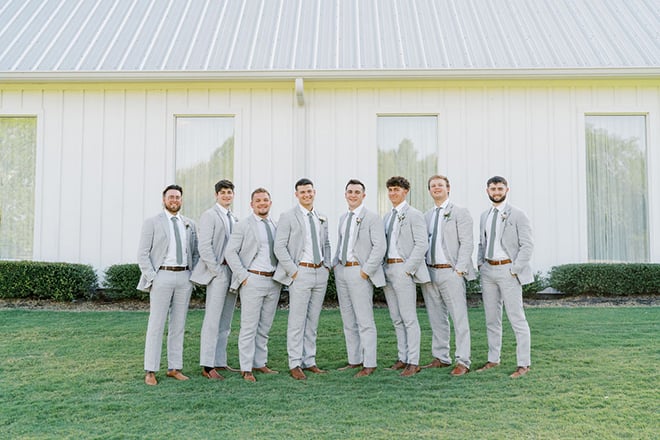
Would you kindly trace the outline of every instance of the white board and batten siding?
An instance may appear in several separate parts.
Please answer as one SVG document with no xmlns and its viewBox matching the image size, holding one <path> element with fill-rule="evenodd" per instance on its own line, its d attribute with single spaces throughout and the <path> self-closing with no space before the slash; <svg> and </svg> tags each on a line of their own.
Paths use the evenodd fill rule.
<svg viewBox="0 0 660 440">
<path fill-rule="evenodd" d="M 235 210 L 240 217 L 249 214 L 249 193 L 259 185 L 272 191 L 274 218 L 294 204 L 293 184 L 300 176 L 313 179 L 317 189 L 317 208 L 328 215 L 334 250 L 338 216 L 345 208 L 342 189 L 349 178 L 359 178 L 367 185 L 367 207 L 376 211 L 377 173 L 377 115 L 438 115 L 438 172 L 450 178 L 452 200 L 470 209 L 475 223 L 475 246 L 480 212 L 488 207 L 484 181 L 495 173 L 509 178 L 511 203 L 525 210 L 533 222 L 535 240 L 534 269 L 544 271 L 557 264 L 587 261 L 587 230 L 584 113 L 647 115 L 647 142 L 650 261 L 660 262 L 660 79 L 573 80 L 393 81 L 305 81 L 303 106 L 297 102 L 292 81 L 202 83 L 5 85 L 0 91 L 0 115 L 35 115 L 38 119 L 34 260 L 79 262 L 93 265 L 100 271 L 112 264 L 134 262 L 142 220 L 160 211 L 160 191 L 175 178 L 175 116 L 226 115 L 235 116 Z"/>
</svg>

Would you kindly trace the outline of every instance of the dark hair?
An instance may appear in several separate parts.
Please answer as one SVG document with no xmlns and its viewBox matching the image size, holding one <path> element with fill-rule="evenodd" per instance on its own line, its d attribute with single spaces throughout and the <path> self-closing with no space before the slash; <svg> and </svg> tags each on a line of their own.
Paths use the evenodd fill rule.
<svg viewBox="0 0 660 440">
<path fill-rule="evenodd" d="M 430 182 L 433 180 L 441 179 L 445 181 L 448 188 L 450 185 L 449 181 L 447 177 L 443 175 L 433 175 L 428 179 L 427 186 L 429 190 L 430 188 Z"/>
<path fill-rule="evenodd" d="M 175 184 L 171 184 L 166 187 L 162 194 L 164 198 L 166 194 L 169 190 L 175 190 L 179 191 L 182 196 L 183 191 L 181 186 Z"/>
<path fill-rule="evenodd" d="M 494 176 L 487 180 L 487 187 L 491 185 L 492 184 L 497 184 L 501 183 L 508 187 L 508 183 L 506 179 L 504 177 L 498 176 Z"/>
<path fill-rule="evenodd" d="M 215 192 L 218 193 L 223 189 L 231 189 L 233 193 L 234 189 L 234 185 L 231 181 L 226 179 L 222 179 L 215 184 Z"/>
<path fill-rule="evenodd" d="M 296 182 L 294 187 L 297 192 L 298 187 L 301 186 L 310 185 L 313 187 L 314 185 L 312 181 L 310 179 L 306 178 L 301 178 Z"/>
<path fill-rule="evenodd" d="M 406 190 L 410 190 L 410 184 L 408 180 L 404 177 L 400 176 L 393 176 L 388 179 L 386 183 L 386 187 L 388 188 L 393 187 L 398 187 L 402 188 Z"/>
<path fill-rule="evenodd" d="M 345 191 L 347 189 L 349 185 L 360 185 L 362 188 L 363 192 L 366 191 L 365 185 L 359 180 L 357 179 L 350 179 L 347 183 L 345 187 Z"/>
<path fill-rule="evenodd" d="M 258 187 L 260 188 L 256 188 L 251 194 L 251 200 L 253 199 L 255 194 L 260 193 L 264 193 L 268 194 L 269 198 L 271 198 L 271 196 L 268 190 L 262 187 Z"/>
</svg>

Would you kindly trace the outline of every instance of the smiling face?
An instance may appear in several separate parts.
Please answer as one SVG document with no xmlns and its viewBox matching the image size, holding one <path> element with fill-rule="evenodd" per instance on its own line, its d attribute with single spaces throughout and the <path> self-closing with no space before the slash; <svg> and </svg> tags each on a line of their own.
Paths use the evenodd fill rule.
<svg viewBox="0 0 660 440">
<path fill-rule="evenodd" d="M 405 201 L 409 190 L 398 186 L 392 186 L 388 188 L 388 197 L 392 203 L 393 207 L 396 207 Z"/>
<path fill-rule="evenodd" d="M 429 192 L 434 201 L 437 206 L 439 206 L 446 201 L 449 196 L 450 187 L 446 180 L 441 178 L 437 178 L 429 181 Z"/>
<path fill-rule="evenodd" d="M 222 188 L 216 194 L 216 200 L 219 205 L 228 210 L 233 201 L 234 197 L 234 193 L 232 189 L 228 188 Z"/>
<path fill-rule="evenodd" d="M 503 183 L 492 183 L 488 185 L 486 191 L 489 198 L 494 206 L 498 206 L 506 200 L 507 192 L 508 194 L 509 188 Z"/>
<path fill-rule="evenodd" d="M 173 215 L 176 215 L 181 208 L 182 202 L 182 196 L 181 192 L 175 189 L 170 189 L 164 194 L 163 199 L 163 204 L 166 210 Z"/>
<path fill-rule="evenodd" d="M 306 184 L 304 185 L 300 185 L 296 188 L 295 195 L 301 205 L 306 209 L 310 211 L 313 209 L 313 204 L 316 192 L 312 184 Z"/>
<path fill-rule="evenodd" d="M 259 216 L 261 218 L 267 218 L 269 213 L 272 202 L 268 193 L 266 192 L 257 192 L 252 195 L 250 205 L 255 215 Z"/>
<path fill-rule="evenodd" d="M 358 184 L 350 184 L 346 186 L 345 194 L 345 198 L 348 204 L 349 210 L 353 211 L 361 205 L 366 195 L 362 186 Z"/>
</svg>

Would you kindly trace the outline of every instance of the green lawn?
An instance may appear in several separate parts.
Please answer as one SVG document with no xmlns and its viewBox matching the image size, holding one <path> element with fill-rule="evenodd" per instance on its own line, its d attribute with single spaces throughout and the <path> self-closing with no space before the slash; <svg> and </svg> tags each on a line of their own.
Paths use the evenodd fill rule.
<svg viewBox="0 0 660 440">
<path fill-rule="evenodd" d="M 187 326 L 184 370 L 192 379 L 181 383 L 159 374 L 157 388 L 143 385 L 142 358 L 147 312 L 69 312 L 0 310 L 0 438 L 171 438 L 284 439 L 503 438 L 564 439 L 577 438 L 658 438 L 660 431 L 660 307 L 599 307 L 595 308 L 529 308 L 527 312 L 532 332 L 532 372 L 518 381 L 507 377 L 515 368 L 514 338 L 506 321 L 502 363 L 499 368 L 458 378 L 450 377 L 448 369 L 425 370 L 408 380 L 384 368 L 396 360 L 395 335 L 386 309 L 376 309 L 380 367 L 373 376 L 356 380 L 351 377 L 354 371 L 336 372 L 346 362 L 340 314 L 335 309 L 322 312 L 318 343 L 318 366 L 334 370 L 323 376 L 312 375 L 306 382 L 293 381 L 286 373 L 286 311 L 279 311 L 271 334 L 270 366 L 282 372 L 274 377 L 257 374 L 257 384 L 245 383 L 238 374 L 230 373 L 226 381 L 212 382 L 201 377 L 198 365 L 199 335 L 203 311 L 190 311 Z M 482 308 L 471 308 L 470 312 L 474 367 L 486 361 L 487 348 Z M 425 310 L 420 309 L 424 363 L 430 361 L 430 332 Z M 229 347 L 230 364 L 237 366 L 238 311 Z"/>
</svg>

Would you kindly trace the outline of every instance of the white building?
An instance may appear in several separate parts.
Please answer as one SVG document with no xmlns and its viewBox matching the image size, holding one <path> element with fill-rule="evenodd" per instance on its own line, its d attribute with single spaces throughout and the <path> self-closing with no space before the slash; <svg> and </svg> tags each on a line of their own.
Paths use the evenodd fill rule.
<svg viewBox="0 0 660 440">
<path fill-rule="evenodd" d="M 427 177 L 438 172 L 450 177 L 453 201 L 469 208 L 474 218 L 476 238 L 479 214 L 488 206 L 484 182 L 495 173 L 509 178 L 511 202 L 527 212 L 536 231 L 535 270 L 545 271 L 557 264 L 593 261 L 660 262 L 660 3 L 652 0 L 4 0 L 0 10 L 0 258 L 89 263 L 101 270 L 112 264 L 134 262 L 142 219 L 159 211 L 162 188 L 175 181 L 184 187 L 184 213 L 194 218 L 213 201 L 213 182 L 228 177 L 237 185 L 235 209 L 239 217 L 249 213 L 249 192 L 261 185 L 272 191 L 275 217 L 295 203 L 293 184 L 299 177 L 311 177 L 317 188 L 317 208 L 329 216 L 333 232 L 345 204 L 342 191 L 348 178 L 359 178 L 367 184 L 367 206 L 382 213 L 388 207 L 383 182 L 392 175 L 406 175 L 413 184 L 410 202 L 424 211 L 431 203 L 425 188 Z"/>
</svg>

